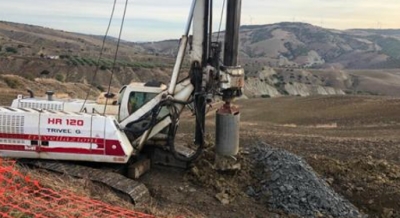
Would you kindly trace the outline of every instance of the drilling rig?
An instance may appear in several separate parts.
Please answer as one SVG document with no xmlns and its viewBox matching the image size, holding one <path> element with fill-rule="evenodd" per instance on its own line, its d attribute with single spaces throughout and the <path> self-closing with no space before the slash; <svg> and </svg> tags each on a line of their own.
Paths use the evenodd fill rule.
<svg viewBox="0 0 400 218">
<path fill-rule="evenodd" d="M 239 109 L 233 103 L 234 99 L 241 96 L 244 83 L 244 70 L 238 64 L 238 52 L 241 0 L 227 0 L 226 28 L 224 44 L 213 40 L 212 33 L 213 0 L 193 0 L 190 10 L 185 31 L 179 42 L 179 47 L 170 81 L 168 86 L 153 82 L 145 83 L 135 83 L 124 86 L 120 89 L 117 102 L 118 112 L 115 116 L 75 111 L 77 107 L 64 107 L 70 110 L 32 106 L 18 107 L 0 107 L 0 157 L 23 158 L 28 163 L 54 171 L 65 172 L 78 177 L 86 172 L 92 180 L 106 184 L 130 196 L 133 202 L 139 202 L 148 197 L 148 192 L 144 185 L 123 176 L 77 164 L 77 162 L 92 163 L 109 163 L 121 166 L 143 168 L 143 160 L 151 160 L 151 163 L 179 166 L 185 165 L 199 158 L 204 146 L 206 105 L 214 98 L 219 97 L 225 103 L 216 111 L 216 152 L 218 159 L 233 158 L 239 151 L 239 126 L 240 116 Z M 195 117 L 194 148 L 177 148 L 175 140 L 181 114 L 186 105 L 192 105 Z M 179 81 L 182 63 L 188 50 L 190 54 L 190 69 L 189 76 Z M 191 28 L 193 33 L 189 35 Z"/>
</svg>

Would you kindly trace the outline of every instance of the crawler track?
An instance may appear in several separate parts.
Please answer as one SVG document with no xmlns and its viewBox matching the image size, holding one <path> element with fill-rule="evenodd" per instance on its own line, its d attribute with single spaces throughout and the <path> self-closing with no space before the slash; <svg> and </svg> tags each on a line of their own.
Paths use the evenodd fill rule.
<svg viewBox="0 0 400 218">
<path fill-rule="evenodd" d="M 69 175 L 74 177 L 83 178 L 87 178 L 94 182 L 100 183 L 106 185 L 110 187 L 117 192 L 125 197 L 129 198 L 134 204 L 139 204 L 148 203 L 151 197 L 147 188 L 145 185 L 137 181 L 128 178 L 122 175 L 117 173 L 85 166 L 70 163 L 53 161 L 35 160 L 21 160 L 20 163 L 44 169 L 55 172 Z"/>
</svg>

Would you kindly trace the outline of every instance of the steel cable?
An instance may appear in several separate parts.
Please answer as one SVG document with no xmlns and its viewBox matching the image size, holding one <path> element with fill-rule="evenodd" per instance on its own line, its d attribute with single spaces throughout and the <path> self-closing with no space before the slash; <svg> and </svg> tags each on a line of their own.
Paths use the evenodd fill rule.
<svg viewBox="0 0 400 218">
<path fill-rule="evenodd" d="M 127 8 L 128 2 L 128 0 L 126 0 L 125 3 L 123 15 L 120 28 L 117 44 L 117 45 L 116 49 L 112 66 L 111 74 L 109 82 L 108 89 L 107 93 L 110 93 L 111 85 L 113 77 L 115 70 L 115 66 L 117 57 L 120 44 L 121 38 L 122 33 L 125 20 Z M 108 99 L 107 98 L 105 105 L 103 115 L 105 114 L 108 103 Z"/>
<path fill-rule="evenodd" d="M 103 38 L 102 45 L 99 56 L 97 62 L 94 74 L 91 81 L 89 85 L 89 90 L 88 90 L 84 101 L 82 106 L 80 110 L 82 112 L 90 94 L 91 88 L 92 90 L 92 85 L 94 82 L 98 72 L 100 63 L 103 53 L 105 45 L 105 41 L 106 41 L 111 24 L 114 15 L 116 3 L 116 0 L 114 0 L 113 6 L 109 21 L 105 34 Z"/>
</svg>

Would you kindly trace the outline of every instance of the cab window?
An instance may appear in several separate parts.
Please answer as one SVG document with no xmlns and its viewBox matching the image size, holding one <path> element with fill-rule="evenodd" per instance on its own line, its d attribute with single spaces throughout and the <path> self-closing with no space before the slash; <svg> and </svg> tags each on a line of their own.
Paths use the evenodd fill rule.
<svg viewBox="0 0 400 218">
<path fill-rule="evenodd" d="M 128 110 L 129 114 L 131 114 L 133 113 L 156 96 L 158 94 L 156 93 L 135 92 L 131 92 L 129 96 L 128 105 Z"/>
</svg>

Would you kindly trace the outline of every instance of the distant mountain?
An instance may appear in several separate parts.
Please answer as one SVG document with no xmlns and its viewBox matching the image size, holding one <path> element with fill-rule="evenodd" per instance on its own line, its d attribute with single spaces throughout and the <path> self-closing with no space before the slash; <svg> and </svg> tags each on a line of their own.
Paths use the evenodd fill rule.
<svg viewBox="0 0 400 218">
<path fill-rule="evenodd" d="M 295 23 L 285 22 L 281 23 L 264 25 L 246 25 L 241 27 L 240 32 L 240 50 L 241 60 L 249 66 L 256 65 L 278 67 L 292 67 L 350 69 L 385 68 L 396 68 L 400 67 L 400 30 L 392 30 L 356 29 L 341 31 L 342 30 L 327 29 L 304 23 Z M 172 41 L 162 41 L 160 42 L 146 43 L 142 44 L 143 48 L 150 52 L 170 54 L 175 51 L 177 43 Z M 220 39 L 224 39 L 224 32 L 220 32 Z"/>
<path fill-rule="evenodd" d="M 372 34 L 381 35 L 397 37 L 400 37 L 400 29 L 351 29 L 347 31 L 360 32 L 364 32 Z"/>
<path fill-rule="evenodd" d="M 245 57 L 250 57 L 270 59 L 272 65 L 290 65 L 294 64 L 309 67 L 319 67 L 326 68 L 330 67 L 343 68 L 385 68 L 400 67 L 400 40 L 394 37 L 377 33 L 366 31 L 343 31 L 327 29 L 303 23 L 281 23 L 277 24 L 256 26 L 243 26 L 241 29 L 241 41 L 242 55 Z"/>
</svg>

